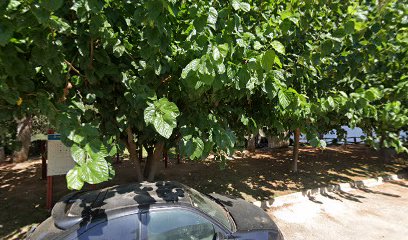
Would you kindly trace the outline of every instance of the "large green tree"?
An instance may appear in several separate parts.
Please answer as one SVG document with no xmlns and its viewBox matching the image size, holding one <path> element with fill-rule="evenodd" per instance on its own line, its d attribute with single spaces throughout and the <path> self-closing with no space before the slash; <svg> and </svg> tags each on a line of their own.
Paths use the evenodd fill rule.
<svg viewBox="0 0 408 240">
<path fill-rule="evenodd" d="M 381 71 L 375 64 L 388 61 L 395 55 L 402 62 L 406 62 L 406 24 L 402 17 L 399 25 L 395 23 L 398 13 L 406 10 L 406 5 L 394 2 L 388 3 L 380 8 L 372 1 L 365 2 L 313 1 L 175 1 L 153 0 L 145 1 L 75 0 L 68 1 L 56 0 L 10 0 L 0 2 L 0 108 L 1 120 L 25 116 L 37 110 L 47 116 L 51 123 L 63 137 L 63 141 L 71 147 L 73 157 L 77 164 L 67 175 L 69 188 L 81 189 L 85 181 L 93 184 L 108 180 L 114 173 L 109 159 L 120 149 L 127 148 L 136 166 L 135 175 L 137 180 L 153 180 L 162 150 L 178 145 L 183 153 L 192 159 L 201 159 L 213 151 L 218 161 L 225 163 L 227 155 L 231 154 L 237 141 L 266 125 L 275 132 L 301 129 L 315 146 L 324 145 L 318 138 L 318 133 L 345 124 L 365 124 L 376 131 L 384 127 L 384 141 L 390 139 L 386 135 L 406 126 L 406 100 L 404 96 L 391 100 L 381 91 L 385 88 L 401 94 L 406 84 L 406 77 L 400 76 L 398 86 L 377 84 L 385 72 L 395 77 L 397 72 L 405 67 L 397 64 Z M 144 172 L 137 151 L 142 145 L 149 153 Z M 391 130 L 380 123 L 395 116 L 401 119 Z M 370 43 L 376 23 L 383 33 L 377 42 Z M 377 113 L 384 108 L 384 120 L 379 121 Z M 398 49 L 382 46 L 387 44 L 398 45 Z M 387 34 L 387 28 L 393 28 L 396 34 Z M 391 117 L 386 114 L 390 108 L 394 109 Z M 393 137 L 394 145 L 404 150 Z M 390 21 L 381 20 L 391 14 Z"/>
</svg>

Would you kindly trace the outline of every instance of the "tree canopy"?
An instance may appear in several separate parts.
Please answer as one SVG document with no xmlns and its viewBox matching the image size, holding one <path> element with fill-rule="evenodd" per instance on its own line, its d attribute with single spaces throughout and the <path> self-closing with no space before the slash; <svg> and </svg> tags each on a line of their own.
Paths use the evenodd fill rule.
<svg viewBox="0 0 408 240">
<path fill-rule="evenodd" d="M 290 1 L 234 0 L 230 1 L 156 0 L 142 1 L 84 0 L 8 0 L 0 2 L 0 121 L 6 121 L 35 111 L 45 115 L 70 147 L 77 165 L 67 174 L 68 188 L 80 189 L 85 182 L 93 184 L 108 180 L 115 174 L 110 161 L 119 149 L 127 148 L 137 165 L 136 177 L 140 182 L 144 175 L 150 180 L 154 178 L 155 167 L 162 150 L 177 145 L 190 159 L 202 159 L 213 151 L 218 161 L 225 162 L 226 156 L 232 154 L 236 142 L 263 126 L 279 132 L 300 128 L 314 146 L 325 146 L 325 141 L 318 139 L 318 134 L 343 125 L 360 126 L 368 133 L 377 132 L 366 140 L 377 145 L 375 138 L 381 138 L 381 145 L 407 151 L 398 138 L 398 131 L 408 127 L 407 93 L 408 5 L 402 1 L 390 1 L 380 5 L 373 1 Z M 136 153 L 136 145 L 149 149 L 148 172 L 143 174 Z"/>
</svg>

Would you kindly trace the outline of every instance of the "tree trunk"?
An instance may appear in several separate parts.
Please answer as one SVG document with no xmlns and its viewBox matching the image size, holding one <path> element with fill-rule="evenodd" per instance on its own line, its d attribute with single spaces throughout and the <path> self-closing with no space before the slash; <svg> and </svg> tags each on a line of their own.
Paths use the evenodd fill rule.
<svg viewBox="0 0 408 240">
<path fill-rule="evenodd" d="M 31 138 L 32 124 L 31 117 L 26 117 L 22 119 L 17 121 L 17 139 L 20 143 L 21 141 L 21 146 L 20 150 L 14 152 L 13 155 L 13 161 L 16 162 L 22 162 L 28 160 L 30 146 L 31 144 Z"/>
<path fill-rule="evenodd" d="M 0 163 L 4 161 L 5 161 L 5 154 L 4 147 L 0 147 Z"/>
<path fill-rule="evenodd" d="M 385 134 L 383 133 L 381 133 L 379 144 L 379 148 L 382 149 L 384 148 Z"/>
<path fill-rule="evenodd" d="M 148 178 L 150 172 L 152 167 L 152 161 L 154 150 L 154 148 L 145 146 L 145 149 L 148 155 L 147 156 L 145 163 L 144 172 L 143 174 L 145 178 Z"/>
<path fill-rule="evenodd" d="M 137 154 L 137 146 L 134 140 L 133 134 L 131 129 L 129 126 L 126 131 L 127 131 L 127 140 L 126 145 L 128 149 L 130 155 L 129 156 L 130 161 L 132 161 L 135 163 L 136 171 L 136 178 L 138 182 L 142 182 L 143 181 L 143 177 L 141 167 L 140 161 Z"/>
<path fill-rule="evenodd" d="M 140 143 L 138 146 L 138 157 L 141 163 L 143 160 L 143 145 Z"/>
<path fill-rule="evenodd" d="M 151 167 L 147 180 L 151 182 L 155 180 L 154 179 L 157 169 L 157 167 L 159 163 L 163 153 L 164 144 L 163 142 L 159 142 L 155 144 L 154 152 L 151 159 L 150 158 L 151 163 Z"/>
<path fill-rule="evenodd" d="M 381 151 L 380 152 L 383 163 L 391 163 L 396 157 L 396 153 L 395 149 L 391 148 L 383 148 L 379 150 Z"/>
<path fill-rule="evenodd" d="M 177 164 L 180 164 L 181 162 L 181 157 L 179 148 L 177 145 L 176 150 L 177 160 Z"/>
<path fill-rule="evenodd" d="M 394 158 L 395 154 L 395 150 L 394 150 L 390 148 L 386 148 L 385 145 L 385 134 L 383 133 L 381 133 L 379 145 L 380 158 L 381 156 L 383 163 L 390 163 Z"/>
<path fill-rule="evenodd" d="M 300 134 L 300 130 L 298 127 L 295 131 L 294 136 L 294 143 L 293 154 L 293 158 L 292 169 L 290 169 L 294 172 L 298 172 L 298 165 L 299 147 Z"/>
<path fill-rule="evenodd" d="M 255 152 L 256 144 L 256 138 L 254 134 L 251 134 L 248 140 L 247 146 L 247 150 L 250 152 Z"/>
</svg>

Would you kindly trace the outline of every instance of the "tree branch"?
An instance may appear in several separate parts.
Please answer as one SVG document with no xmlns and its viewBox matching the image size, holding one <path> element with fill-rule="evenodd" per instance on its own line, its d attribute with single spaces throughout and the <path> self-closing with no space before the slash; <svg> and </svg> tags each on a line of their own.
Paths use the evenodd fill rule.
<svg viewBox="0 0 408 240">
<path fill-rule="evenodd" d="M 72 70 L 76 73 L 81 76 L 84 76 L 80 71 L 73 66 L 73 64 L 66 60 L 63 61 L 69 66 L 69 68 L 68 73 L 71 69 Z"/>
</svg>

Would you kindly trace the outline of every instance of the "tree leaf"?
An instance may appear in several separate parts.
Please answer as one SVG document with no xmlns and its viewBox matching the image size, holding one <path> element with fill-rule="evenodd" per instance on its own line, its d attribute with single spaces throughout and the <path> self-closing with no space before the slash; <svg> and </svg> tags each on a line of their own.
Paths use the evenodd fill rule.
<svg viewBox="0 0 408 240">
<path fill-rule="evenodd" d="M 200 77 L 200 81 L 201 81 L 206 85 L 211 86 L 214 80 L 214 76 L 207 74 L 205 74 Z"/>
<path fill-rule="evenodd" d="M 182 154 L 188 156 L 191 160 L 195 160 L 200 159 L 203 153 L 204 149 L 204 143 L 202 139 L 198 137 L 193 137 L 190 135 L 188 135 L 183 137 L 181 147 Z"/>
<path fill-rule="evenodd" d="M 240 4 L 240 9 L 245 12 L 251 11 L 250 10 L 250 5 L 248 3 L 242 2 Z"/>
<path fill-rule="evenodd" d="M 319 143 L 320 147 L 325 148 L 326 148 L 327 144 L 325 140 L 320 140 Z"/>
<path fill-rule="evenodd" d="M 350 21 L 346 22 L 344 26 L 344 30 L 346 34 L 350 34 L 354 33 L 354 30 L 355 26 L 354 21 Z"/>
<path fill-rule="evenodd" d="M 207 20 L 207 24 L 214 29 L 215 29 L 215 25 L 217 21 L 218 15 L 218 13 L 216 9 L 212 7 L 210 7 L 209 12 L 209 14 Z"/>
<path fill-rule="evenodd" d="M 188 75 L 190 71 L 197 71 L 200 61 L 200 59 L 195 59 L 193 60 L 188 64 L 187 65 L 182 71 L 181 76 L 181 78 L 185 79 Z"/>
<path fill-rule="evenodd" d="M 265 88 L 264 90 L 267 94 L 268 98 L 272 100 L 273 99 L 275 98 L 278 92 L 278 87 L 275 81 L 271 78 L 267 78 L 265 81 Z"/>
<path fill-rule="evenodd" d="M 122 43 L 118 40 L 118 41 L 113 47 L 113 52 L 116 58 L 117 57 L 121 57 L 126 50 L 124 46 L 120 44 Z"/>
<path fill-rule="evenodd" d="M 275 63 L 281 68 L 282 68 L 282 64 L 278 56 L 276 55 L 275 54 L 274 63 Z"/>
<path fill-rule="evenodd" d="M 79 190 L 83 187 L 84 183 L 84 182 L 81 177 L 81 170 L 80 166 L 76 165 L 73 169 L 69 170 L 67 174 L 66 175 L 67 185 L 68 189 L 73 190 Z"/>
<path fill-rule="evenodd" d="M 330 95 L 327 99 L 328 102 L 330 107 L 334 108 L 335 107 L 335 103 L 333 98 L 332 98 Z"/>
<path fill-rule="evenodd" d="M 204 143 L 202 139 L 197 137 L 193 137 L 195 138 L 192 138 L 193 143 L 195 148 L 193 152 L 190 156 L 190 157 L 192 160 L 196 159 L 200 159 L 201 156 L 203 152 L 204 148 Z"/>
<path fill-rule="evenodd" d="M 272 46 L 275 50 L 276 51 L 281 54 L 284 55 L 285 53 L 285 48 L 283 44 L 281 42 L 274 40 L 271 44 Z"/>
<path fill-rule="evenodd" d="M 262 67 L 265 71 L 269 71 L 272 70 L 275 59 L 275 52 L 272 50 L 268 50 L 263 54 L 261 63 Z"/>
<path fill-rule="evenodd" d="M 13 33 L 12 27 L 5 24 L 0 23 L 0 46 L 5 46 L 8 42 L 11 37 L 12 37 Z"/>
<path fill-rule="evenodd" d="M 219 49 L 215 46 L 213 47 L 213 51 L 212 55 L 214 60 L 217 61 L 220 59 L 220 54 L 221 56 Z"/>
<path fill-rule="evenodd" d="M 255 50 L 259 50 L 264 47 L 263 46 L 259 41 L 258 41 L 255 41 L 254 44 L 254 48 Z"/>
<path fill-rule="evenodd" d="M 64 1 L 62 0 L 41 0 L 40 5 L 40 6 L 45 8 L 50 11 L 54 11 L 60 9 L 58 8 L 62 7 Z"/>
<path fill-rule="evenodd" d="M 364 92 L 364 96 L 367 100 L 372 101 L 379 99 L 381 96 L 381 95 L 380 91 L 376 88 L 371 88 L 369 89 Z"/>
<path fill-rule="evenodd" d="M 171 135 L 173 130 L 177 125 L 176 119 L 179 115 L 179 111 L 176 105 L 168 100 L 167 98 L 162 98 L 158 100 L 148 104 L 150 105 L 145 109 L 144 114 L 144 119 L 147 124 L 152 124 L 157 132 L 165 138 L 169 138 Z"/>
<path fill-rule="evenodd" d="M 290 103 L 288 97 L 285 92 L 281 89 L 278 93 L 278 97 L 279 103 L 283 109 L 287 108 L 288 107 Z"/>
<path fill-rule="evenodd" d="M 71 155 L 74 161 L 80 165 L 81 165 L 85 162 L 86 158 L 86 154 L 85 150 L 78 145 L 77 144 L 73 144 L 71 147 Z"/>
<path fill-rule="evenodd" d="M 241 2 L 238 0 L 232 0 L 232 5 L 233 9 L 237 11 L 238 10 L 241 8 Z"/>
<path fill-rule="evenodd" d="M 249 117 L 248 119 L 243 113 L 241 116 L 241 123 L 242 121 L 243 125 L 248 126 L 249 121 Z"/>
<path fill-rule="evenodd" d="M 329 39 L 327 40 L 322 43 L 320 49 L 321 47 L 321 54 L 324 56 L 326 56 L 331 53 L 332 48 L 333 46 L 333 42 Z"/>
<path fill-rule="evenodd" d="M 218 47 L 220 54 L 223 56 L 221 57 L 226 57 L 228 53 L 229 49 L 229 48 L 227 43 L 222 44 L 218 45 L 218 46 L 217 49 Z"/>
<path fill-rule="evenodd" d="M 109 178 L 109 167 L 107 162 L 100 154 L 94 153 L 91 158 L 88 158 L 84 165 L 83 163 L 81 166 L 80 176 L 82 180 L 88 183 L 93 184 L 97 184 L 108 180 Z"/>
<path fill-rule="evenodd" d="M 21 2 L 18 0 L 10 0 L 8 5 L 7 6 L 6 10 L 8 11 L 12 11 L 16 10 L 19 5 L 21 5 Z"/>
</svg>

